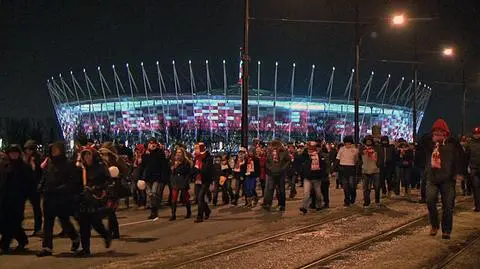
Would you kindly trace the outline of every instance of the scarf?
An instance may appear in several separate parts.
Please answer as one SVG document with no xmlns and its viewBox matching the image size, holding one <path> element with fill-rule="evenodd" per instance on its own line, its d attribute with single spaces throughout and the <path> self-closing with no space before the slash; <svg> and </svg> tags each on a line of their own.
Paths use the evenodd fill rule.
<svg viewBox="0 0 480 269">
<path fill-rule="evenodd" d="M 318 153 L 314 152 L 312 152 L 311 154 L 310 152 L 311 162 L 311 170 L 314 171 L 319 171 L 320 169 L 320 163 Z"/>
<path fill-rule="evenodd" d="M 195 161 L 195 167 L 199 170 L 201 171 L 203 167 L 203 163 L 204 155 L 200 154 L 196 156 Z M 202 177 L 201 173 L 197 173 L 197 175 L 195 177 L 195 184 L 202 184 Z"/>
<path fill-rule="evenodd" d="M 249 158 L 248 161 L 247 167 L 247 171 L 246 175 L 249 175 L 255 172 L 254 163 L 254 162 L 253 158 Z"/>
<path fill-rule="evenodd" d="M 441 161 L 440 148 L 440 144 L 438 141 L 435 145 L 434 149 L 432 153 L 431 160 L 431 167 L 436 169 L 440 169 L 441 167 Z"/>
</svg>

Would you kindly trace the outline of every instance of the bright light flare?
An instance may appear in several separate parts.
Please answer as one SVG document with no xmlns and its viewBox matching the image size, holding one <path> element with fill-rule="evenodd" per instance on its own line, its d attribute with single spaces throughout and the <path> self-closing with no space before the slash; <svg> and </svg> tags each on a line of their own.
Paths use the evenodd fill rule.
<svg viewBox="0 0 480 269">
<path fill-rule="evenodd" d="M 392 24 L 397 26 L 401 26 L 406 24 L 406 18 L 404 14 L 397 14 L 392 17 Z"/>
<path fill-rule="evenodd" d="M 451 57 L 454 56 L 454 49 L 451 47 L 447 47 L 445 48 L 444 48 L 442 52 L 443 56 L 447 57 Z"/>
</svg>

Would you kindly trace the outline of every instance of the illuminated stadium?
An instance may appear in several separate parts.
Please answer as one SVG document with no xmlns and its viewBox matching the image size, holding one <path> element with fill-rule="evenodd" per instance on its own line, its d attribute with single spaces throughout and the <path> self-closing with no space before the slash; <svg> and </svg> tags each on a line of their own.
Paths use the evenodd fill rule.
<svg viewBox="0 0 480 269">
<path fill-rule="evenodd" d="M 174 60 L 170 65 L 154 64 L 148 67 L 142 63 L 138 66 L 126 65 L 108 68 L 108 73 L 99 66 L 93 74 L 84 69 L 80 74 L 59 75 L 48 80 L 47 85 L 65 139 L 71 140 L 81 135 L 99 139 L 123 138 L 133 142 L 143 141 L 153 135 L 166 142 L 195 140 L 200 139 L 214 143 L 238 141 L 241 118 L 241 85 L 236 81 L 243 74 L 228 74 L 226 61 L 214 64 L 222 68 L 216 71 L 216 75 L 223 73 L 223 76 L 213 76 L 208 61 L 202 62 L 201 75 L 195 74 L 191 61 L 182 64 L 185 68 L 180 69 Z M 249 102 L 249 129 L 251 138 L 257 137 L 263 140 L 269 140 L 273 138 L 295 141 L 325 137 L 331 140 L 339 140 L 346 135 L 352 135 L 354 131 L 353 79 L 355 70 L 348 70 L 345 77 L 335 76 L 335 67 L 331 69 L 327 88 L 317 89 L 316 79 L 321 80 L 326 78 L 316 78 L 315 65 L 310 66 L 304 89 L 297 88 L 296 67 L 294 63 L 288 65 L 288 84 L 287 89 L 279 90 L 279 64 L 266 64 L 258 62 L 251 67 Z M 413 84 L 402 77 L 395 78 L 390 75 L 378 79 L 372 71 L 369 77 L 362 79 L 360 108 L 361 136 L 371 133 L 371 127 L 375 125 L 381 126 L 382 134 L 395 138 L 412 139 L 411 114 Z M 417 90 L 418 121 L 420 124 L 431 93 L 430 88 L 419 83 Z M 270 86 L 262 85 L 263 73 L 272 74 Z M 374 79 L 378 80 L 379 88 L 372 86 Z M 341 90 L 334 90 L 333 84 L 341 85 Z M 238 61 L 234 66 L 235 73 L 238 69 Z"/>
</svg>

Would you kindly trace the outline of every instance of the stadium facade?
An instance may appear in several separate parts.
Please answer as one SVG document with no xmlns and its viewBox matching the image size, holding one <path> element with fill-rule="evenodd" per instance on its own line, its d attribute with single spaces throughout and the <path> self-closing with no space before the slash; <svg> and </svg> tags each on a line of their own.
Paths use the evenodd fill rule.
<svg viewBox="0 0 480 269">
<path fill-rule="evenodd" d="M 201 140 L 220 143 L 232 142 L 238 140 L 241 118 L 241 82 L 231 84 L 227 81 L 226 62 L 222 62 L 223 82 L 212 88 L 212 80 L 218 81 L 222 80 L 211 76 L 208 60 L 205 64 L 206 80 L 202 89 L 197 89 L 197 83 L 190 60 L 187 65 L 189 75 L 180 80 L 174 60 L 171 67 L 171 76 L 167 76 L 157 61 L 155 74 L 149 74 L 142 62 L 140 66 L 141 76 L 135 77 L 128 63 L 124 68 L 111 67 L 111 80 L 107 80 L 101 68 L 97 68 L 95 79 L 91 79 L 84 68 L 82 76 L 77 76 L 71 71 L 69 76 L 52 77 L 46 83 L 65 139 L 70 140 L 82 135 L 100 139 L 119 137 L 134 142 L 139 142 L 153 135 L 169 143 L 178 140 Z M 277 138 L 294 141 L 325 137 L 331 140 L 341 138 L 354 132 L 353 78 L 355 69 L 339 83 L 347 86 L 341 92 L 334 90 L 335 68 L 332 68 L 328 85 L 323 96 L 314 96 L 315 66 L 311 66 L 311 71 L 306 91 L 297 89 L 295 76 L 296 68 L 295 64 L 291 65 L 289 94 L 278 90 L 278 63 L 273 64 L 275 71 L 273 87 L 269 89 L 261 88 L 261 68 L 265 65 L 258 62 L 257 67 L 255 85 L 251 86 L 249 96 L 249 128 L 251 136 L 266 140 Z M 371 86 L 375 76 L 374 71 L 362 86 L 360 109 L 361 136 L 371 133 L 371 127 L 375 125 L 380 126 L 382 134 L 395 138 L 411 139 L 412 129 L 412 117 L 411 108 L 414 84 L 401 77 L 395 83 L 390 75 L 383 79 L 379 89 L 375 89 Z M 424 84 L 417 85 L 418 121 L 420 124 L 432 90 Z M 295 94 L 301 91 L 308 94 Z M 240 67 L 238 77 L 242 76 Z M 185 90 L 186 83 L 190 86 Z"/>
</svg>

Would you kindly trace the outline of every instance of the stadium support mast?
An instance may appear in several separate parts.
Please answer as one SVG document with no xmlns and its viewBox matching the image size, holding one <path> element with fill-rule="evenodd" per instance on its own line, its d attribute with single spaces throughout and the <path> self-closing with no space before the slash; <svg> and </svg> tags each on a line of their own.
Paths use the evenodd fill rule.
<svg viewBox="0 0 480 269">
<path fill-rule="evenodd" d="M 249 68 L 249 8 L 249 4 L 250 0 L 245 0 L 244 13 L 244 39 L 242 60 L 243 62 L 242 90 L 242 103 L 241 126 L 241 145 L 244 147 L 248 147 L 248 106 Z"/>
</svg>

